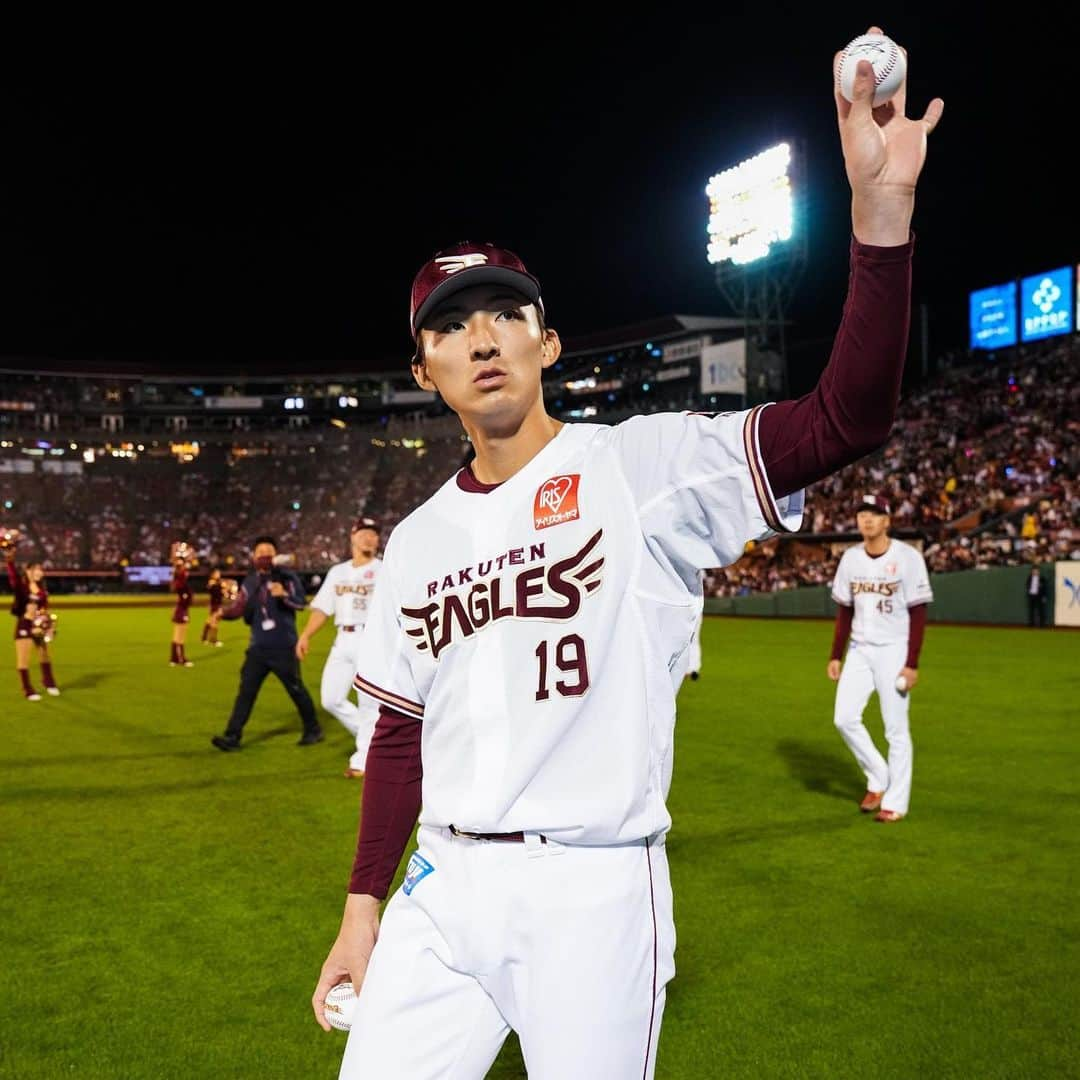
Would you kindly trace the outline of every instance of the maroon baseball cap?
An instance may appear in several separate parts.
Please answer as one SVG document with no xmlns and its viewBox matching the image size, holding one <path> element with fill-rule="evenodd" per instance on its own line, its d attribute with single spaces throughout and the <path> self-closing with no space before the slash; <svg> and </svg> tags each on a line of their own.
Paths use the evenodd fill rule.
<svg viewBox="0 0 1080 1080">
<path fill-rule="evenodd" d="M 539 281 L 530 274 L 521 260 L 515 253 L 488 242 L 461 242 L 437 252 L 419 271 L 413 281 L 410 302 L 410 327 L 413 338 L 417 338 L 423 321 L 435 306 L 462 289 L 484 284 L 496 284 L 508 286 L 521 293 L 543 313 Z"/>
<path fill-rule="evenodd" d="M 358 531 L 362 529 L 372 529 L 379 532 L 379 527 L 378 523 L 374 518 L 363 516 L 356 519 L 352 524 L 350 528 L 350 533 Z"/>
<path fill-rule="evenodd" d="M 868 510 L 887 515 L 891 515 L 891 507 L 884 495 L 873 493 L 866 493 L 862 495 L 858 505 L 857 510 Z"/>
</svg>

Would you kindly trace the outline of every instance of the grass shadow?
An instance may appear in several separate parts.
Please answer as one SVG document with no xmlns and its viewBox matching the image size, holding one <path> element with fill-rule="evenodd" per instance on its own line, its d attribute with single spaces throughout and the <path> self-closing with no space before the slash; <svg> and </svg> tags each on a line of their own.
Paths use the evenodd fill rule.
<svg viewBox="0 0 1080 1080">
<path fill-rule="evenodd" d="M 166 783 L 157 780 L 139 785 L 126 784 L 78 787 L 70 784 L 60 786 L 18 787 L 5 792 L 5 799 L 11 803 L 22 802 L 31 803 L 41 801 L 85 803 L 90 801 L 115 802 L 119 805 L 149 796 L 164 796 L 212 790 L 218 788 L 262 787 L 286 779 L 291 784 L 304 783 L 325 784 L 326 774 L 314 773 L 306 776 L 291 769 L 257 773 L 242 773 L 230 772 Z"/>
<path fill-rule="evenodd" d="M 851 757 L 838 750 L 834 751 L 825 750 L 818 744 L 788 738 L 777 741 L 776 751 L 785 762 L 793 778 L 800 782 L 807 791 L 847 801 L 853 799 L 858 801 L 864 793 L 865 785 L 860 778 L 858 769 Z"/>
<path fill-rule="evenodd" d="M 11 764 L 16 765 L 20 771 L 44 768 L 90 767 L 128 761 L 137 762 L 146 762 L 165 759 L 188 759 L 193 760 L 207 756 L 206 751 L 200 743 L 198 748 L 168 749 L 157 751 L 133 753 L 67 754 L 45 758 L 21 758 Z M 189 736 L 168 736 L 174 740 L 183 739 L 186 745 L 190 743 Z M 7 764 L 1 757 L 0 763 Z"/>
<path fill-rule="evenodd" d="M 193 649 L 188 657 L 197 667 L 205 664 L 226 662 L 237 663 L 237 655 L 235 649 L 231 654 L 225 651 L 208 648 L 197 650 Z M 242 664 L 242 657 L 238 663 Z"/>
<path fill-rule="evenodd" d="M 748 846 L 796 836 L 809 836 L 848 830 L 859 814 L 838 816 L 831 811 L 821 817 L 803 816 L 763 822 L 749 822 L 715 830 L 696 829 L 692 837 L 681 835 L 669 835 L 665 841 L 669 858 L 679 859 L 683 851 L 692 847 L 699 851 L 703 843 L 712 845 L 717 849 L 739 845 Z"/>
<path fill-rule="evenodd" d="M 93 689 L 112 678 L 112 673 L 99 671 L 85 672 L 73 679 L 65 680 L 61 684 L 61 693 L 71 690 L 84 689 Z"/>
<path fill-rule="evenodd" d="M 299 740 L 302 733 L 302 728 L 298 721 L 295 725 L 280 726 L 250 734 L 246 728 L 243 737 L 243 742 L 249 745 L 255 744 L 278 736 L 292 734 Z"/>
</svg>

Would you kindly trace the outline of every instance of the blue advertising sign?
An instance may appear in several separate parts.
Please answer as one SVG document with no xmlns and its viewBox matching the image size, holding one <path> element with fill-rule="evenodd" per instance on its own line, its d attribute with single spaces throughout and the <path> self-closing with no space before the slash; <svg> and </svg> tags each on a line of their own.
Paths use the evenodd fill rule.
<svg viewBox="0 0 1080 1080">
<path fill-rule="evenodd" d="M 125 579 L 128 584 L 169 585 L 172 577 L 172 567 L 167 565 L 159 566 L 128 566 L 124 568 Z"/>
<path fill-rule="evenodd" d="M 1072 268 L 1068 266 L 1025 278 L 1021 281 L 1021 341 L 1026 342 L 1050 336 L 1070 333 L 1074 327 L 1074 301 L 1072 285 Z"/>
<path fill-rule="evenodd" d="M 1015 345 L 1018 339 L 1017 304 L 1017 283 L 1013 281 L 970 292 L 969 300 L 970 349 L 993 349 Z"/>
</svg>

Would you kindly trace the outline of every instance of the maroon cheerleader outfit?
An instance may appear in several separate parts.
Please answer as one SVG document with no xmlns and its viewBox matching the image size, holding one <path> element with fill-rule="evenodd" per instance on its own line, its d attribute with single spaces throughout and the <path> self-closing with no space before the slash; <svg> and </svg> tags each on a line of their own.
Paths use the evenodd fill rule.
<svg viewBox="0 0 1080 1080">
<path fill-rule="evenodd" d="M 14 593 L 11 612 L 17 618 L 14 635 L 16 640 L 32 637 L 32 619 L 26 616 L 27 607 L 32 603 L 36 603 L 39 614 L 47 612 L 48 592 L 44 585 L 39 583 L 37 593 L 32 593 L 27 577 L 19 574 L 13 560 L 9 559 L 7 563 L 8 578 Z"/>
<path fill-rule="evenodd" d="M 177 602 L 172 615 L 171 622 L 178 624 L 185 624 L 189 622 L 189 609 L 193 598 L 193 594 L 188 584 L 188 575 L 186 570 L 180 570 L 175 572 L 172 583 L 172 589 L 177 595 Z"/>
</svg>

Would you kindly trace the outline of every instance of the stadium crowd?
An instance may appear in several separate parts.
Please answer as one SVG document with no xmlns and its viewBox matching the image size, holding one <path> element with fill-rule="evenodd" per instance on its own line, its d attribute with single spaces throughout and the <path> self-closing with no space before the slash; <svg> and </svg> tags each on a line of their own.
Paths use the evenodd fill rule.
<svg viewBox="0 0 1080 1080">
<path fill-rule="evenodd" d="M 40 458 L 31 465 L 13 441 L 0 454 L 0 524 L 23 532 L 26 557 L 41 557 L 49 567 L 114 570 L 125 565 L 164 565 L 172 541 L 186 539 L 204 566 L 244 567 L 251 535 L 273 533 L 298 567 L 318 571 L 345 556 L 347 522 L 360 513 L 376 516 L 390 529 L 458 469 L 469 450 L 454 417 L 412 414 L 362 426 L 288 432 L 247 441 L 235 436 L 212 437 L 184 455 L 166 442 L 126 453 L 60 463 Z M 865 490 L 886 491 L 893 504 L 893 532 L 918 541 L 935 572 L 1080 557 L 1076 524 L 1080 501 L 1080 394 L 1073 336 L 997 354 L 980 354 L 905 395 L 886 447 L 807 492 L 807 513 L 800 533 L 760 543 L 734 565 L 706 576 L 709 595 L 728 596 L 829 582 L 842 549 L 853 538 L 855 498 Z M 595 420 L 606 420 L 599 401 Z"/>
<path fill-rule="evenodd" d="M 855 533 L 854 510 L 857 495 L 865 491 L 885 492 L 891 501 L 893 532 L 919 541 L 931 570 L 937 572 L 1080 558 L 1080 438 L 1080 381 L 1077 377 L 1077 347 L 1069 337 L 952 369 L 904 397 L 887 446 L 807 492 L 807 514 L 797 541 L 768 541 L 732 566 L 708 576 L 710 595 L 728 596 L 830 582 L 842 549 Z M 819 548 L 809 552 L 805 537 L 821 537 Z M 848 540 L 828 539 L 845 534 Z"/>
</svg>

